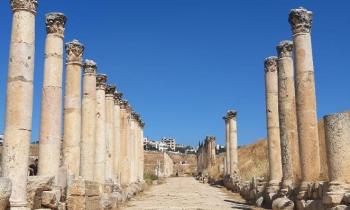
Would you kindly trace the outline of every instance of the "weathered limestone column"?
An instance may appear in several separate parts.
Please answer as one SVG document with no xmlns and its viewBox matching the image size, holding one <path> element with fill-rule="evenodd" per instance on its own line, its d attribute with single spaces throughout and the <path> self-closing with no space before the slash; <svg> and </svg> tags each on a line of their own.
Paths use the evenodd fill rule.
<svg viewBox="0 0 350 210">
<path fill-rule="evenodd" d="M 106 178 L 105 174 L 106 156 L 106 126 L 105 128 L 106 122 L 106 114 L 105 95 L 107 76 L 103 74 L 97 74 L 96 77 L 96 138 L 95 151 L 94 180 L 100 183 L 104 183 Z"/>
<path fill-rule="evenodd" d="M 75 177 L 79 176 L 80 162 L 80 152 L 81 130 L 81 75 L 82 59 L 84 48 L 84 46 L 76 40 L 74 40 L 66 44 L 66 52 L 67 56 L 66 73 L 65 91 L 64 106 L 64 130 L 63 147 L 64 161 L 66 168 L 67 166 L 68 183 Z"/>
<path fill-rule="evenodd" d="M 329 191 L 325 197 L 324 202 L 327 204 L 340 204 L 343 198 L 344 193 L 347 186 L 350 182 L 350 149 L 349 145 L 350 135 L 350 112 L 343 112 L 330 115 L 324 117 L 326 138 L 327 157 L 328 161 L 330 183 L 329 184 Z"/>
<path fill-rule="evenodd" d="M 295 74 L 297 122 L 298 126 L 299 146 L 301 162 L 302 185 L 301 190 L 305 190 L 309 182 L 313 182 L 318 180 L 320 172 L 320 166 L 319 145 L 318 134 L 315 87 L 314 72 L 311 39 L 312 12 L 302 8 L 290 10 L 289 18 L 289 22 L 292 28 L 294 44 Z"/>
<path fill-rule="evenodd" d="M 114 152 L 115 143 L 114 132 L 114 94 L 116 89 L 116 85 L 107 85 L 105 95 L 106 115 L 106 166 L 105 164 L 106 175 L 105 179 L 111 181 L 113 180 L 113 171 L 114 165 L 113 167 L 115 153 Z"/>
<path fill-rule="evenodd" d="M 277 47 L 278 59 L 278 90 L 279 112 L 280 134 L 281 147 L 282 167 L 283 176 L 282 179 L 282 187 L 285 188 L 293 187 L 300 182 L 301 177 L 299 153 L 298 135 L 297 126 L 295 96 L 294 75 L 294 71 L 292 55 L 293 49 L 293 41 L 281 41 Z"/>
<path fill-rule="evenodd" d="M 136 181 L 136 157 L 136 148 L 135 150 L 136 142 L 136 128 L 137 114 L 134 112 L 131 113 L 130 126 L 130 138 L 128 146 L 129 146 L 128 151 L 130 163 L 130 173 L 131 183 Z"/>
<path fill-rule="evenodd" d="M 113 169 L 114 179 L 117 184 L 120 184 L 120 175 L 121 177 L 120 170 L 120 163 L 121 155 L 120 157 L 121 150 L 120 145 L 121 147 L 121 143 L 120 136 L 121 138 L 120 131 L 121 118 L 120 109 L 120 103 L 122 99 L 122 93 L 115 92 L 114 95 L 114 158 Z"/>
<path fill-rule="evenodd" d="M 95 161 L 96 127 L 96 74 L 97 66 L 95 62 L 91 60 L 85 60 L 84 66 L 83 85 L 82 113 L 82 128 L 81 151 L 81 157 L 80 174 L 83 178 L 91 181 L 94 180 L 94 167 Z"/>
<path fill-rule="evenodd" d="M 233 176 L 238 173 L 238 160 L 237 141 L 237 112 L 232 110 L 229 110 L 227 113 L 226 118 L 228 122 L 229 128 L 228 139 L 229 137 L 229 157 L 230 163 L 229 161 L 230 167 L 229 165 L 230 171 L 230 175 Z"/>
<path fill-rule="evenodd" d="M 277 57 L 273 56 L 265 59 L 264 65 L 265 69 L 266 106 L 267 127 L 268 146 L 270 173 L 270 177 L 269 186 L 271 191 L 273 192 L 279 189 L 279 185 L 281 181 L 282 175 L 281 157 L 280 136 L 279 124 L 278 101 L 278 86 L 277 63 Z"/>
<path fill-rule="evenodd" d="M 8 72 L 6 100 L 6 114 L 4 136 L 4 143 L 2 163 L 2 176 L 10 178 L 12 183 L 12 193 L 10 199 L 11 209 L 19 210 L 26 209 L 27 199 L 26 191 L 27 179 L 27 172 L 30 142 L 31 142 L 32 118 L 33 96 L 34 55 L 35 53 L 35 17 L 38 4 L 37 0 L 11 0 L 10 3 L 13 13 L 9 63 Z"/>
<path fill-rule="evenodd" d="M 230 175 L 230 148 L 229 150 L 230 146 L 229 133 L 230 132 L 229 127 L 230 129 L 229 124 L 229 122 L 226 116 L 224 117 L 223 118 L 225 122 L 225 131 L 226 147 L 226 164 L 225 166 L 226 170 L 226 174 L 224 175 Z"/>
<path fill-rule="evenodd" d="M 141 164 L 140 175 L 142 182 L 144 179 L 144 143 L 143 145 L 144 141 L 144 131 L 145 123 L 141 120 L 140 124 L 141 130 L 140 128 L 141 144 Z"/>
<path fill-rule="evenodd" d="M 38 175 L 55 176 L 57 181 L 58 170 L 60 165 L 61 137 L 62 125 L 62 89 L 63 67 L 63 42 L 66 18 L 62 13 L 50 13 L 46 15 L 46 27 L 47 35 L 46 39 L 44 77 L 42 93 L 41 106 L 40 136 L 39 139 L 39 158 Z"/>
<path fill-rule="evenodd" d="M 128 142 L 127 137 L 128 115 L 127 111 L 128 107 L 128 102 L 125 100 L 121 100 L 120 105 L 120 167 L 121 175 L 120 180 L 121 184 L 123 187 L 127 185 L 128 185 L 128 177 L 127 170 L 128 166 L 127 153 L 127 144 Z"/>
<path fill-rule="evenodd" d="M 127 182 L 128 184 L 132 183 L 132 143 L 132 114 L 131 116 L 132 110 L 132 108 L 129 103 L 126 109 L 126 118 L 127 122 L 126 131 L 126 162 L 127 160 L 126 169 Z"/>
</svg>

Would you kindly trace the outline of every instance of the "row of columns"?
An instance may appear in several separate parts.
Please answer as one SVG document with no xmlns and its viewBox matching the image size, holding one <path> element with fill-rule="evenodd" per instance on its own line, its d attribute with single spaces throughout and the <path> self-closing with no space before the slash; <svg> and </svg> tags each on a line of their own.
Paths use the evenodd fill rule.
<svg viewBox="0 0 350 210">
<path fill-rule="evenodd" d="M 312 12 L 302 8 L 290 10 L 289 21 L 293 34 L 293 41 L 282 41 L 277 47 L 277 51 L 278 57 L 274 56 L 265 59 L 266 110 L 270 171 L 270 188 L 275 186 L 278 188 L 281 181 L 283 189 L 296 184 L 302 181 L 301 188 L 306 188 L 309 183 L 317 181 L 320 173 L 320 162 L 318 132 L 316 108 L 316 100 L 313 63 L 312 59 L 311 36 Z M 293 65 L 293 51 L 294 53 L 294 58 L 295 68 Z"/>
<path fill-rule="evenodd" d="M 62 107 L 63 81 L 63 48 L 66 19 L 65 15 L 61 13 L 48 13 L 46 17 L 46 37 L 44 71 L 44 78 L 42 92 L 39 146 L 39 162 L 38 171 L 39 175 L 54 176 L 56 185 L 62 180 L 68 179 L 68 186 L 78 175 L 85 179 L 98 182 L 102 184 L 112 182 L 116 184 L 127 185 L 134 182 L 143 180 L 143 132 L 144 124 L 139 115 L 134 112 L 128 102 L 122 99 L 122 94 L 116 91 L 115 85 L 106 84 L 107 76 L 102 74 L 97 74 L 97 64 L 91 60 L 83 61 L 84 46 L 79 41 L 75 40 L 66 44 L 65 49 L 67 55 L 64 99 L 64 103 Z M 7 85 L 6 112 L 2 166 L 2 176 L 11 178 L 12 185 L 12 192 L 10 200 L 11 209 L 26 209 L 27 203 L 26 187 L 27 183 L 27 172 L 32 125 L 33 87 L 35 44 L 35 17 L 38 4 L 37 0 L 11 0 L 10 2 L 13 13 L 13 21 L 10 48 L 10 54 Z M 67 177 L 59 176 L 59 172 L 62 168 L 67 171 Z M 63 162 L 61 158 L 61 149 L 63 153 Z M 61 133 L 63 128 L 63 139 Z"/>
<path fill-rule="evenodd" d="M 232 177 L 238 174 L 238 149 L 237 128 L 237 112 L 233 110 L 229 110 L 223 118 L 225 121 L 226 135 L 226 155 L 225 159 L 226 159 L 225 164 L 226 174 L 224 174 Z"/>
</svg>

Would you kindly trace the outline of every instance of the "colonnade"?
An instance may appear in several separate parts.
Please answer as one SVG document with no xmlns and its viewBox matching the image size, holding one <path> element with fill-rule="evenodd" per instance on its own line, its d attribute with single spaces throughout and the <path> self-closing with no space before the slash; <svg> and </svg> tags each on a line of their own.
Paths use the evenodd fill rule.
<svg viewBox="0 0 350 210">
<path fill-rule="evenodd" d="M 56 186 L 60 179 L 67 180 L 68 187 L 76 179 L 81 178 L 101 184 L 112 183 L 120 186 L 124 186 L 143 180 L 143 134 L 144 124 L 139 114 L 135 113 L 130 105 L 116 89 L 115 85 L 107 84 L 107 75 L 98 73 L 97 64 L 92 60 L 83 61 L 85 46 L 76 39 L 65 44 L 66 57 L 65 84 L 63 93 L 63 65 L 64 35 L 66 20 L 65 14 L 60 13 L 48 13 L 46 17 L 46 38 L 44 76 L 42 92 L 39 146 L 39 175 L 55 177 Z M 27 209 L 27 191 L 28 161 L 32 130 L 33 83 L 34 73 L 35 37 L 35 17 L 38 4 L 38 0 L 11 0 L 10 2 L 13 13 L 13 21 L 10 48 L 10 54 L 7 85 L 6 115 L 2 164 L 2 176 L 10 178 L 12 185 L 12 193 L 10 199 L 11 209 Z M 66 172 L 66 177 L 60 177 L 58 171 L 63 168 Z"/>
</svg>

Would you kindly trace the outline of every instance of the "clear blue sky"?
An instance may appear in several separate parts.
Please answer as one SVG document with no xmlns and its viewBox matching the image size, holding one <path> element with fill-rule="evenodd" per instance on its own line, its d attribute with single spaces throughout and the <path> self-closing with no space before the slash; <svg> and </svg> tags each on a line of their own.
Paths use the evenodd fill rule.
<svg viewBox="0 0 350 210">
<path fill-rule="evenodd" d="M 290 8 L 303 6 L 314 12 L 314 22 L 312 32 L 319 117 L 329 113 L 341 111 L 350 108 L 350 15 L 349 11 L 350 5 L 348 1 L 334 1 L 262 0 L 131 0 L 108 0 L 104 1 L 90 0 L 39 0 L 40 5 L 36 21 L 35 94 L 33 120 L 33 139 L 37 139 L 39 130 L 40 102 L 43 71 L 45 28 L 44 18 L 46 13 L 56 11 L 65 13 L 68 18 L 65 41 L 69 41 L 76 38 L 86 45 L 85 58 L 93 59 L 99 64 L 99 71 L 108 74 L 110 82 L 114 82 L 132 104 L 136 111 L 141 113 L 146 123 L 145 135 L 153 139 L 158 139 L 163 136 L 171 136 L 176 138 L 178 142 L 195 145 L 207 135 L 215 135 L 219 143 L 223 143 L 224 133 L 224 122 L 222 118 L 228 108 L 238 109 L 239 144 L 248 144 L 259 138 L 266 136 L 263 62 L 264 58 L 275 54 L 275 46 L 279 41 L 291 38 L 290 27 L 287 20 Z M 0 95 L 0 133 L 3 133 L 8 55 L 11 27 L 11 12 L 8 1 L 0 1 L 0 62 L 1 66 Z"/>
</svg>

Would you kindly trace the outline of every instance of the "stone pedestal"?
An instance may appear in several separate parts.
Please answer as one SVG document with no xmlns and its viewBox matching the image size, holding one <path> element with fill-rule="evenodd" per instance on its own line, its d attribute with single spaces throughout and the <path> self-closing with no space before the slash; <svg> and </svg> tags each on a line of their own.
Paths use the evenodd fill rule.
<svg viewBox="0 0 350 210">
<path fill-rule="evenodd" d="M 44 78 L 42 94 L 41 109 L 40 134 L 39 141 L 39 160 L 38 175 L 53 176 L 57 178 L 60 161 L 61 141 L 62 119 L 62 87 L 63 65 L 63 42 L 66 17 L 60 13 L 50 13 L 46 15 L 46 27 L 47 35 L 46 40 L 45 57 Z"/>
<path fill-rule="evenodd" d="M 293 42 L 289 41 L 281 41 L 277 47 L 278 59 L 278 92 L 280 133 L 281 148 L 282 166 L 283 177 L 282 178 L 282 187 L 286 189 L 293 188 L 295 184 L 299 184 L 301 177 L 299 153 L 298 135 L 297 128 L 296 111 L 295 96 L 294 75 L 294 71 L 292 55 L 293 47 Z"/>
<path fill-rule="evenodd" d="M 289 15 L 289 22 L 292 28 L 294 45 L 295 73 L 295 80 L 297 120 L 298 126 L 299 146 L 301 162 L 302 185 L 301 187 L 302 191 L 307 188 L 307 186 L 310 182 L 314 182 L 318 180 L 320 172 L 320 165 L 319 146 L 318 135 L 315 88 L 314 73 L 311 39 L 312 12 L 309 11 L 303 8 L 292 9 Z"/>
<path fill-rule="evenodd" d="M 13 13 L 8 73 L 6 99 L 6 117 L 4 127 L 4 142 L 2 164 L 2 176 L 11 178 L 12 186 L 12 192 L 10 200 L 11 209 L 16 210 L 21 210 L 26 209 L 27 201 L 26 189 L 28 168 L 29 145 L 31 141 L 32 122 L 33 88 L 35 40 L 35 17 L 38 4 L 37 0 L 11 0 L 10 3 Z"/>
<path fill-rule="evenodd" d="M 106 118 L 106 163 L 105 167 L 106 173 L 106 180 L 113 180 L 113 169 L 114 155 L 115 157 L 114 150 L 115 145 L 114 130 L 114 93 L 116 89 L 115 85 L 107 85 L 105 95 Z"/>
<path fill-rule="evenodd" d="M 93 182 L 82 179 L 76 179 L 78 180 L 73 180 L 71 186 L 68 188 L 67 207 L 68 210 L 92 210 L 101 209 L 100 200 L 100 184 L 96 182 Z"/>
<path fill-rule="evenodd" d="M 279 187 L 279 183 L 281 182 L 282 174 L 281 158 L 280 135 L 279 124 L 278 101 L 278 78 L 277 57 L 270 57 L 265 59 L 265 77 L 266 99 L 266 107 L 267 125 L 268 147 L 269 160 L 270 172 L 270 179 L 269 184 L 270 192 L 276 191 Z"/>
<path fill-rule="evenodd" d="M 106 120 L 106 116 L 105 109 L 106 111 L 105 100 L 105 92 L 106 86 L 107 76 L 99 73 L 96 77 L 96 135 L 95 154 L 94 179 L 96 182 L 103 183 L 105 182 L 105 178 L 106 152 L 106 129 L 105 125 Z"/>
<path fill-rule="evenodd" d="M 66 44 L 66 52 L 67 56 L 66 73 L 65 91 L 64 106 L 64 128 L 63 147 L 64 163 L 67 169 L 68 179 L 68 184 L 75 177 L 79 176 L 80 162 L 80 153 L 81 131 L 81 75 L 82 59 L 84 47 L 79 41 L 75 40 Z"/>
<path fill-rule="evenodd" d="M 81 156 L 80 175 L 84 178 L 88 180 L 94 180 L 94 166 L 95 160 L 96 126 L 96 72 L 97 66 L 95 62 L 91 60 L 86 60 L 84 64 L 83 89 L 82 112 L 82 129 L 81 152 Z"/>
<path fill-rule="evenodd" d="M 324 117 L 325 128 L 326 138 L 327 154 L 329 173 L 329 179 L 330 179 L 328 191 L 323 199 L 324 203 L 329 206 L 339 205 L 343 199 L 346 188 L 350 182 L 350 174 L 349 170 L 350 166 L 350 150 L 349 146 L 350 132 L 350 114 L 345 112 L 343 113 L 338 113 L 333 115 L 329 115 Z"/>
<path fill-rule="evenodd" d="M 121 122 L 120 105 L 122 94 L 123 93 L 119 93 L 115 92 L 114 95 L 114 143 L 114 165 L 113 169 L 114 179 L 116 183 L 120 185 L 120 176 L 121 176 L 120 172 L 120 168 L 121 154 L 120 156 L 121 150 L 121 132 L 120 134 L 121 125 L 120 127 Z"/>
</svg>

